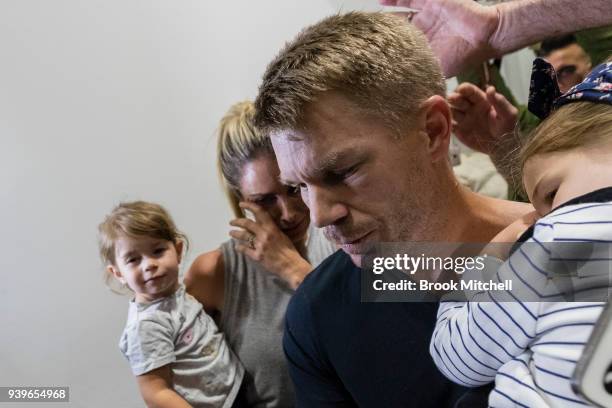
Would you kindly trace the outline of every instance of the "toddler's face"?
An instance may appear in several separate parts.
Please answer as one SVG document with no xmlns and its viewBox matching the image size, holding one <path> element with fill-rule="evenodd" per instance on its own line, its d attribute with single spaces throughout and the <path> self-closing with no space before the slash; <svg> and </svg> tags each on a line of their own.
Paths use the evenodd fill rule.
<svg viewBox="0 0 612 408">
<path fill-rule="evenodd" d="M 121 282 L 128 285 L 135 293 L 136 301 L 142 303 L 148 302 L 171 294 L 178 288 L 178 275 L 182 243 L 175 244 L 170 241 L 146 237 L 121 237 L 115 244 L 116 265 L 108 265 L 110 272 Z"/>
<path fill-rule="evenodd" d="M 527 160 L 524 169 L 524 182 L 526 190 L 531 202 L 540 216 L 544 216 L 560 205 L 572 199 L 601 188 L 612 186 L 612 150 L 608 147 L 592 147 L 590 148 L 577 148 L 566 151 L 538 154 Z"/>
</svg>

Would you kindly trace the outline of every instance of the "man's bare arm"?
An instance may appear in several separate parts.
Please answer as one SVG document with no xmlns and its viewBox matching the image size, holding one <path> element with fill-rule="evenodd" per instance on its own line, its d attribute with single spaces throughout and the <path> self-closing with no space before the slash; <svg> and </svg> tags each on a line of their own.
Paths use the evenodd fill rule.
<svg viewBox="0 0 612 408">
<path fill-rule="evenodd" d="M 612 23 L 611 0 L 584 0 L 578 3 L 574 0 L 517 0 L 492 6 L 482 6 L 471 0 L 380 0 L 381 5 L 400 6 L 420 10 L 412 17 L 412 23 L 425 33 L 434 52 L 440 60 L 445 76 L 451 77 L 471 66 L 475 66 L 487 59 L 497 57 L 534 43 L 548 37 L 569 33 L 588 28 L 602 26 Z"/>
<path fill-rule="evenodd" d="M 502 3 L 497 5 L 499 20 L 498 26 L 490 41 L 491 47 L 500 56 L 537 42 L 549 37 L 571 33 L 585 29 L 607 25 L 612 23 L 612 0 L 583 0 L 579 2 L 572 0 L 520 0 Z"/>
</svg>

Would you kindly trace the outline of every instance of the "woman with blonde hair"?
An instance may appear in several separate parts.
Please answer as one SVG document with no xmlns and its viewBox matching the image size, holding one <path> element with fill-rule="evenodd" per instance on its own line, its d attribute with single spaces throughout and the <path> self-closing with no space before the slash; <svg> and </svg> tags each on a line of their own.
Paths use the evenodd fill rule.
<svg viewBox="0 0 612 408">
<path fill-rule="evenodd" d="M 214 314 L 229 344 L 245 367 L 246 398 L 249 406 L 268 407 L 289 407 L 295 405 L 293 390 L 282 349 L 282 339 L 285 309 L 294 291 L 310 271 L 336 249 L 317 229 L 310 225 L 309 212 L 302 200 L 298 188 L 281 184 L 279 177 L 279 170 L 269 138 L 256 130 L 252 123 L 254 107 L 251 101 L 234 104 L 220 122 L 217 156 L 220 179 L 236 218 L 229 224 L 240 229 L 229 232 L 232 238 L 219 248 L 201 255 L 196 259 L 185 277 L 186 289 L 203 304 L 206 310 Z M 247 219 L 247 212 L 253 215 Z"/>
</svg>

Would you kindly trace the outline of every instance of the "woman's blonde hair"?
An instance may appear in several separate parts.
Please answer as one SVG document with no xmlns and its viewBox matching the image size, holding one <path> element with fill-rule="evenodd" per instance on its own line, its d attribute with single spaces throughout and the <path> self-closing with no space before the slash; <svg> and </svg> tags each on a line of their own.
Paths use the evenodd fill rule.
<svg viewBox="0 0 612 408">
<path fill-rule="evenodd" d="M 525 145 L 520 152 L 519 167 L 522 172 L 527 161 L 534 155 L 564 151 L 580 147 L 589 147 L 612 142 L 612 108 L 609 104 L 586 102 L 572 102 L 561 107 L 553 113 L 536 128 Z"/>
<path fill-rule="evenodd" d="M 147 237 L 166 240 L 174 243 L 183 242 L 185 252 L 189 245 L 187 236 L 178 229 L 168 212 L 161 206 L 157 204 L 143 201 L 124 202 L 116 206 L 98 227 L 98 243 L 100 256 L 105 265 L 116 265 L 115 244 L 122 237 Z M 112 276 L 106 271 L 105 280 L 106 284 L 111 286 Z"/>
<path fill-rule="evenodd" d="M 233 212 L 236 217 L 245 217 L 244 211 L 239 206 L 240 196 L 240 182 L 244 164 L 263 154 L 273 154 L 272 146 L 270 139 L 255 128 L 253 121 L 255 110 L 253 102 L 249 101 L 243 101 L 233 105 L 221 120 L 219 125 L 217 151 L 217 164 L 220 180 Z"/>
</svg>

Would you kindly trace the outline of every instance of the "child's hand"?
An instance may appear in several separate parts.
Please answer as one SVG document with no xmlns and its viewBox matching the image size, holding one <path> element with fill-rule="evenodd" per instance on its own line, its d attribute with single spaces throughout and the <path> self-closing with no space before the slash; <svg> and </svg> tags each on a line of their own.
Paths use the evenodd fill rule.
<svg viewBox="0 0 612 408">
<path fill-rule="evenodd" d="M 536 211 L 533 211 L 524 215 L 512 223 L 495 236 L 485 248 L 483 252 L 490 256 L 493 256 L 501 260 L 504 260 L 508 258 L 512 246 L 523 233 L 538 220 L 539 216 Z"/>
<path fill-rule="evenodd" d="M 296 288 L 310 271 L 312 267 L 299 253 L 291 241 L 278 227 L 270 216 L 262 207 L 250 202 L 241 202 L 240 206 L 251 211 L 255 217 L 255 221 L 245 218 L 241 218 L 230 221 L 230 225 L 244 229 L 230 231 L 230 236 L 240 241 L 236 246 L 236 250 L 244 254 L 255 261 L 261 263 L 264 268 L 285 280 L 292 288 Z"/>
<path fill-rule="evenodd" d="M 524 215 L 512 223 L 495 236 L 491 241 L 491 243 L 513 243 L 531 226 L 541 217 L 534 211 Z"/>
</svg>

